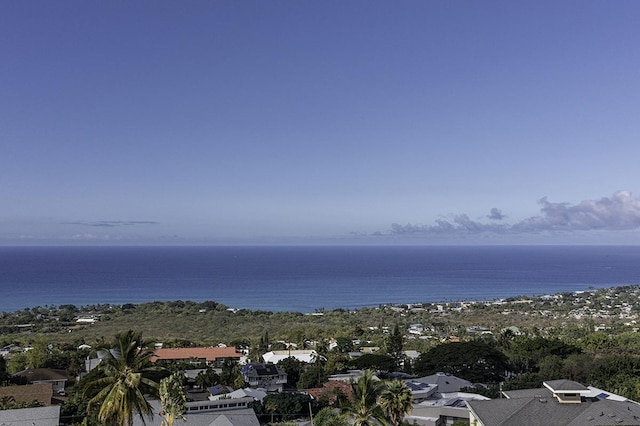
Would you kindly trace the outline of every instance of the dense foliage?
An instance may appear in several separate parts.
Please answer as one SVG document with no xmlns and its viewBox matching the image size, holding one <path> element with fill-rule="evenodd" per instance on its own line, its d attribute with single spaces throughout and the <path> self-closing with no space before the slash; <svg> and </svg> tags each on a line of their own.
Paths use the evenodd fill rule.
<svg viewBox="0 0 640 426">
<path fill-rule="evenodd" d="M 96 348 L 114 348 L 113 342 L 104 337 L 125 333 L 133 322 L 138 327 L 135 332 L 162 341 L 165 347 L 209 346 L 223 343 L 247 350 L 252 359 L 257 360 L 267 351 L 294 345 L 300 348 L 315 348 L 322 356 L 322 362 L 307 365 L 290 358 L 280 364 L 289 374 L 289 390 L 322 387 L 330 374 L 343 373 L 350 369 L 375 370 L 380 378 L 393 371 L 410 371 L 419 377 L 441 371 L 487 386 L 475 390 L 495 396 L 500 382 L 505 390 L 542 386 L 544 380 L 569 379 L 617 393 L 640 401 L 640 335 L 633 319 L 640 313 L 638 287 L 599 290 L 585 294 L 563 294 L 545 298 L 476 304 L 425 305 L 419 309 L 386 306 L 355 311 L 335 310 L 314 314 L 231 311 L 216 302 L 155 302 L 141 305 L 32 308 L 9 314 L 0 314 L 0 347 L 16 347 L 7 363 L 0 357 L 0 383 L 9 384 L 9 374 L 28 368 L 48 367 L 66 369 L 72 378 L 83 370 L 86 357 L 96 357 Z M 62 408 L 63 417 L 71 422 L 86 417 L 88 402 L 98 391 L 83 393 L 87 382 L 106 377 L 101 369 L 88 375 L 79 385 L 71 386 L 69 399 Z M 283 419 L 308 414 L 309 408 L 292 393 L 293 402 L 275 399 L 266 407 L 256 408 L 265 418 Z M 220 375 L 209 368 L 195 380 L 202 386 L 220 384 L 235 388 L 245 386 L 236 363 L 224 363 Z M 408 348 L 423 354 L 412 365 L 402 352 Z M 424 325 L 424 332 L 418 336 L 407 331 L 412 324 Z M 74 322 L 79 317 L 93 317 L 97 322 L 87 325 Z M 156 383 L 165 376 L 149 373 L 148 378 Z M 344 419 L 327 415 L 327 421 L 339 423 Z M 97 416 L 99 405 L 89 412 Z M 182 366 L 172 365 L 170 370 L 177 371 Z M 314 412 L 323 407 L 312 406 Z M 138 347 L 150 347 L 137 342 Z M 24 353 L 21 347 L 31 347 Z"/>
<path fill-rule="evenodd" d="M 451 343 L 437 346 L 420 355 L 414 366 L 415 373 L 419 376 L 424 376 L 442 372 L 451 374 L 475 383 L 492 383 L 504 380 L 510 369 L 509 361 L 506 355 L 494 346 L 483 341 L 468 341 L 470 342 Z"/>
</svg>

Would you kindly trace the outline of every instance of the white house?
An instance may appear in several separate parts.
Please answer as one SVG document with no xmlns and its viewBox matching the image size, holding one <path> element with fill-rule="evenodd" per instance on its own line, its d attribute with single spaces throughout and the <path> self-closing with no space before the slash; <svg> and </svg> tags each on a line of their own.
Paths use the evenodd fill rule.
<svg viewBox="0 0 640 426">
<path fill-rule="evenodd" d="M 287 358 L 292 357 L 302 362 L 307 363 L 313 363 L 321 356 L 314 350 L 278 350 L 276 351 L 272 351 L 265 353 L 262 357 L 264 362 L 267 363 L 277 364 L 279 362 Z"/>
</svg>

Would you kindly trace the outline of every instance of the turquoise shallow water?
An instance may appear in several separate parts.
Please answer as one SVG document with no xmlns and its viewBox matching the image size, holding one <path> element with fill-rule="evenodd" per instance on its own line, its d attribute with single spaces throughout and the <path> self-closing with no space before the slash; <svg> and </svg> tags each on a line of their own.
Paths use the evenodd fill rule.
<svg viewBox="0 0 640 426">
<path fill-rule="evenodd" d="M 312 312 L 317 309 L 354 308 L 384 304 L 464 300 L 485 300 L 520 295 L 534 295 L 640 283 L 640 247 L 630 246 L 425 246 L 304 246 L 300 247 L 266 246 L 171 247 L 0 247 L 0 311 L 15 311 L 26 307 L 67 304 L 85 305 L 109 303 L 119 304 L 171 300 L 216 301 L 232 307 L 256 310 Z"/>
</svg>

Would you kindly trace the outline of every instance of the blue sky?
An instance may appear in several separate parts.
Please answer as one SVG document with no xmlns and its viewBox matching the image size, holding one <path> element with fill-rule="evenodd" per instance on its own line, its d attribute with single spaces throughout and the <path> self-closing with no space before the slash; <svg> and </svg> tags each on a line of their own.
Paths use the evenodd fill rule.
<svg viewBox="0 0 640 426">
<path fill-rule="evenodd" d="M 224 243 L 228 242 L 479 243 L 635 243 L 640 241 L 640 118 L 640 2 L 631 1 L 490 1 L 177 1 L 133 2 L 42 1 L 0 2 L 0 243 Z"/>
</svg>

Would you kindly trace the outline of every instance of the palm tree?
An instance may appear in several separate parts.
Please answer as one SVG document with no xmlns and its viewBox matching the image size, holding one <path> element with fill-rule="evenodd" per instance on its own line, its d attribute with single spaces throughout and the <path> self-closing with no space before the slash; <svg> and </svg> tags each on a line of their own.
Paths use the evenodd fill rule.
<svg viewBox="0 0 640 426">
<path fill-rule="evenodd" d="M 392 426 L 397 426 L 401 425 L 406 414 L 410 412 L 412 408 L 412 394 L 410 388 L 408 388 L 404 382 L 400 380 L 394 380 L 389 382 L 380 395 L 379 399 L 379 403 L 389 421 Z"/>
<path fill-rule="evenodd" d="M 351 382 L 351 397 L 349 402 L 342 407 L 342 411 L 352 417 L 354 426 L 359 426 L 386 425 L 387 421 L 384 412 L 378 403 L 378 399 L 383 389 L 382 382 L 374 378 L 372 370 L 365 370 L 363 374 L 356 382 Z"/>
<path fill-rule="evenodd" d="M 162 408 L 160 415 L 165 416 L 161 426 L 173 426 L 175 420 L 178 419 L 186 420 L 184 414 L 186 410 L 186 395 L 182 386 L 182 377 L 179 373 L 175 373 L 161 380 L 159 386 L 159 395 Z"/>
<path fill-rule="evenodd" d="M 347 415 L 341 413 L 336 411 L 330 407 L 323 407 L 312 419 L 312 424 L 315 426 L 349 426 L 349 419 Z"/>
<path fill-rule="evenodd" d="M 131 426 L 133 422 L 133 416 L 137 413 L 142 420 L 143 424 L 146 424 L 144 416 L 153 416 L 152 408 L 145 398 L 145 393 L 157 394 L 158 383 L 152 379 L 153 373 L 161 370 L 151 365 L 150 358 L 153 354 L 152 350 L 146 348 L 140 333 L 130 330 L 116 335 L 114 347 L 100 350 L 105 354 L 97 368 L 96 377 L 85 385 L 85 396 L 90 397 L 87 408 L 88 413 L 93 414 L 97 408 L 97 418 L 101 425 L 116 426 Z"/>
<path fill-rule="evenodd" d="M 0 397 L 0 410 L 7 410 L 13 408 L 16 404 L 15 398 L 13 396 L 9 395 L 10 396 L 4 396 Z"/>
</svg>

